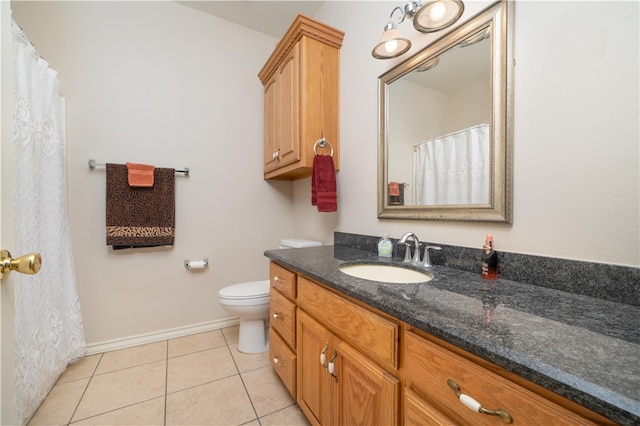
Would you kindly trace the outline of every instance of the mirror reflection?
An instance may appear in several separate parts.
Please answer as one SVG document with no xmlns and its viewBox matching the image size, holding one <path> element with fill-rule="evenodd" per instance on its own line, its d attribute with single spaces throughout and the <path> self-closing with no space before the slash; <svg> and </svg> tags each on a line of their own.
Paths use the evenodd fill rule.
<svg viewBox="0 0 640 426">
<path fill-rule="evenodd" d="M 381 76 L 379 80 L 380 134 L 378 218 L 511 221 L 512 79 L 511 36 L 513 7 L 502 1 L 491 7 Z"/>
<path fill-rule="evenodd" d="M 489 204 L 489 175 L 490 57 L 489 30 L 484 28 L 463 42 L 422 64 L 394 83 L 388 88 L 387 101 L 389 106 L 388 125 L 389 144 L 388 153 L 389 205 Z"/>
</svg>

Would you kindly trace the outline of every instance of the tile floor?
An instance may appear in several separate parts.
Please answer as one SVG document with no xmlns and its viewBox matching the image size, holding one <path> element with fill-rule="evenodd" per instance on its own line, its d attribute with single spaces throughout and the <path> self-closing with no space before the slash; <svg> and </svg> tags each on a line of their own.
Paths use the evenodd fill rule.
<svg viewBox="0 0 640 426">
<path fill-rule="evenodd" d="M 244 354 L 237 351 L 238 326 L 227 328 L 95 355 L 91 355 L 68 367 L 31 420 L 29 425 L 270 425 L 310 425 L 270 365 L 268 353 L 258 354 Z"/>
</svg>

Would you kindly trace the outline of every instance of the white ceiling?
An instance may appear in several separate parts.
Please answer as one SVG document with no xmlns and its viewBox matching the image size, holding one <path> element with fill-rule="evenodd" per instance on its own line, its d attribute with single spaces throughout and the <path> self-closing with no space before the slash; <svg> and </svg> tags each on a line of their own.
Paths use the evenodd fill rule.
<svg viewBox="0 0 640 426">
<path fill-rule="evenodd" d="M 182 4 L 204 12 L 280 39 L 299 13 L 313 17 L 324 1 L 254 1 L 236 0 L 234 1 L 176 1 Z"/>
</svg>

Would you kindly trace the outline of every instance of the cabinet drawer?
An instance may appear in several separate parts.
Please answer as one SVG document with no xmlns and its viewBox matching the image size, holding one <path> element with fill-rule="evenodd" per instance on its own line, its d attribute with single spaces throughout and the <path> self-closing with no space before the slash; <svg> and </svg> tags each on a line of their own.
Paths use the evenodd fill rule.
<svg viewBox="0 0 640 426">
<path fill-rule="evenodd" d="M 298 305 L 317 320 L 329 327 L 332 331 L 370 357 L 388 370 L 396 370 L 398 363 L 398 341 L 399 325 L 375 313 L 345 299 L 325 289 L 303 277 L 299 277 L 298 296 Z"/>
<path fill-rule="evenodd" d="M 419 396 L 409 389 L 405 387 L 404 392 L 404 426 L 411 426 L 434 425 L 443 426 L 458 426 L 453 421 L 423 401 Z"/>
<path fill-rule="evenodd" d="M 270 330 L 270 351 L 269 349 L 271 363 L 274 369 L 281 379 L 293 397 L 296 400 L 296 367 L 297 359 L 296 355 L 284 342 L 274 330 Z"/>
<path fill-rule="evenodd" d="M 488 410 L 503 410 L 513 418 L 513 424 L 531 424 L 548 425 L 552 424 L 575 425 L 593 424 L 574 413 L 510 381 L 411 332 L 406 332 L 405 337 L 404 360 L 407 381 L 405 385 L 416 393 L 429 404 L 453 419 L 455 423 L 466 425 L 505 425 L 499 416 L 483 414 L 465 407 L 458 399 L 454 390 L 448 386 L 448 379 L 458 384 L 460 392 L 472 398 Z"/>
<path fill-rule="evenodd" d="M 272 262 L 270 264 L 270 278 L 271 286 L 275 288 L 288 298 L 292 300 L 296 300 L 296 274 Z"/>
<path fill-rule="evenodd" d="M 282 338 L 291 348 L 295 349 L 296 305 L 285 297 L 278 291 L 271 287 L 270 296 L 270 326 L 278 332 Z"/>
</svg>

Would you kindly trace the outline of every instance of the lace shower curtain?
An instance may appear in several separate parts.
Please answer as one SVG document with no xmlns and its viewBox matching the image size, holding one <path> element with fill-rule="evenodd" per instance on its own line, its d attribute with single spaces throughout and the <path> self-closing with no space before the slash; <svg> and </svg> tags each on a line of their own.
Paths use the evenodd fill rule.
<svg viewBox="0 0 640 426">
<path fill-rule="evenodd" d="M 64 100 L 59 96 L 57 75 L 39 55 L 16 23 L 12 22 L 14 61 L 14 128 L 16 204 L 16 253 L 40 252 L 43 259 L 40 273 L 29 276 L 16 273 L 15 286 L 16 422 L 23 425 L 33 415 L 67 365 L 83 356 L 86 348 L 73 262 L 67 211 L 66 147 L 64 121 Z"/>
<path fill-rule="evenodd" d="M 489 204 L 489 124 L 481 124 L 448 135 L 428 140 L 414 146 L 415 189 L 417 205 Z"/>
</svg>

